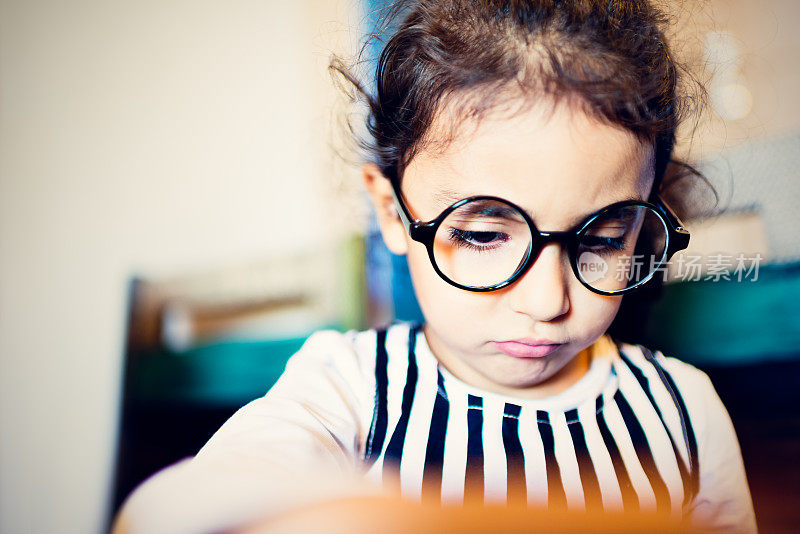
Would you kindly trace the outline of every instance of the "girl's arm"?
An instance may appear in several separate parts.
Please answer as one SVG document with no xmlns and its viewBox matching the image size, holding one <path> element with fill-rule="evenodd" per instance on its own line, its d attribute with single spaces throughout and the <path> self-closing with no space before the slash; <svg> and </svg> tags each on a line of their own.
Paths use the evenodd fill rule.
<svg viewBox="0 0 800 534">
<path fill-rule="evenodd" d="M 370 385 L 364 382 L 373 373 L 362 368 L 370 363 L 360 361 L 354 347 L 353 337 L 333 332 L 320 332 L 312 336 L 298 353 L 291 357 L 284 373 L 268 394 L 243 407 L 224 424 L 194 458 L 184 460 L 157 473 L 133 492 L 126 502 L 117 522 L 120 532 L 208 532 L 228 528 L 256 518 L 285 512 L 294 508 L 337 497 L 369 494 L 372 490 L 356 475 L 356 467 L 371 411 Z"/>
<path fill-rule="evenodd" d="M 683 377 L 683 383 L 679 383 L 679 388 L 686 402 L 692 424 L 697 438 L 700 476 L 699 491 L 692 504 L 691 513 L 692 523 L 708 531 L 743 533 L 753 533 L 757 531 L 752 503 L 738 440 L 729 415 L 707 375 L 688 365 L 673 359 L 661 360 L 675 378 Z"/>
</svg>

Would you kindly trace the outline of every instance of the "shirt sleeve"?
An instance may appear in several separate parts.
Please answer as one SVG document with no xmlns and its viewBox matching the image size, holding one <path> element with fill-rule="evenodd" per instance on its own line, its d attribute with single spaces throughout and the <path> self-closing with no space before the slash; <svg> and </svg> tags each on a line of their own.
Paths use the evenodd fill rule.
<svg viewBox="0 0 800 534">
<path fill-rule="evenodd" d="M 750 534 L 757 532 L 754 511 L 738 440 L 730 417 L 707 375 L 691 366 L 671 358 L 661 360 L 675 379 L 682 378 L 677 384 L 684 399 L 697 440 L 699 469 L 699 490 L 691 506 L 691 522 L 703 531 Z"/>
<path fill-rule="evenodd" d="M 291 357 L 282 376 L 265 396 L 241 408 L 220 428 L 196 456 L 164 469 L 146 481 L 133 492 L 124 506 L 123 513 L 129 532 L 195 533 L 216 531 L 331 498 L 369 494 L 378 490 L 367 486 L 357 470 L 371 407 L 368 384 L 351 335 L 327 331 L 312 335 L 297 354 Z"/>
</svg>

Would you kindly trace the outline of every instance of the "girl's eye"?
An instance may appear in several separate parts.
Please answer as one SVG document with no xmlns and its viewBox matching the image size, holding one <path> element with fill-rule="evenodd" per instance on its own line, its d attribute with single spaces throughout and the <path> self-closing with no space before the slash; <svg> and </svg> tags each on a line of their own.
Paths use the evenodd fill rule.
<svg viewBox="0 0 800 534">
<path fill-rule="evenodd" d="M 586 249 L 599 255 L 608 254 L 624 250 L 626 245 L 625 232 L 618 236 L 604 236 L 589 234 L 583 235 L 581 239 L 581 246 Z"/>
<path fill-rule="evenodd" d="M 454 243 L 457 247 L 464 247 L 476 250 L 488 250 L 497 247 L 511 239 L 509 235 L 501 232 L 491 231 L 479 231 L 465 230 L 451 227 L 448 231 L 450 241 Z"/>
</svg>

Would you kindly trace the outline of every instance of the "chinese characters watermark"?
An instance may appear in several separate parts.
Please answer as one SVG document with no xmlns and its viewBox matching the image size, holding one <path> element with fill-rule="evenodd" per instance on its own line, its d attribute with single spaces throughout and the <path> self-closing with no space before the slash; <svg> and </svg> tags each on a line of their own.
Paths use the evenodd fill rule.
<svg viewBox="0 0 800 534">
<path fill-rule="evenodd" d="M 764 258 L 760 253 L 749 255 L 741 253 L 735 255 L 722 253 L 703 255 L 680 254 L 671 260 L 659 262 L 660 258 L 644 255 L 619 255 L 609 261 L 598 255 L 586 252 L 582 254 L 579 263 L 582 276 L 589 283 L 608 276 L 614 276 L 615 280 L 622 282 L 641 279 L 650 275 L 654 277 L 661 276 L 663 281 L 671 280 L 690 281 L 744 281 L 757 282 L 760 264 Z"/>
</svg>

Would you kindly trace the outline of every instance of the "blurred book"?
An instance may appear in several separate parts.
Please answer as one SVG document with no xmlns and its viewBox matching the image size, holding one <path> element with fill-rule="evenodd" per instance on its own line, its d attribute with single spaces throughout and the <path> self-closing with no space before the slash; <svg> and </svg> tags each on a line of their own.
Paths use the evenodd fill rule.
<svg viewBox="0 0 800 534">
<path fill-rule="evenodd" d="M 354 237 L 346 242 L 303 254 L 275 258 L 211 270 L 204 270 L 158 279 L 136 278 L 132 285 L 128 343 L 130 350 L 149 350 L 162 348 L 175 353 L 213 342 L 294 338 L 307 335 L 320 328 L 331 327 L 345 330 L 363 327 L 365 314 L 364 247 L 362 238 Z"/>
</svg>

